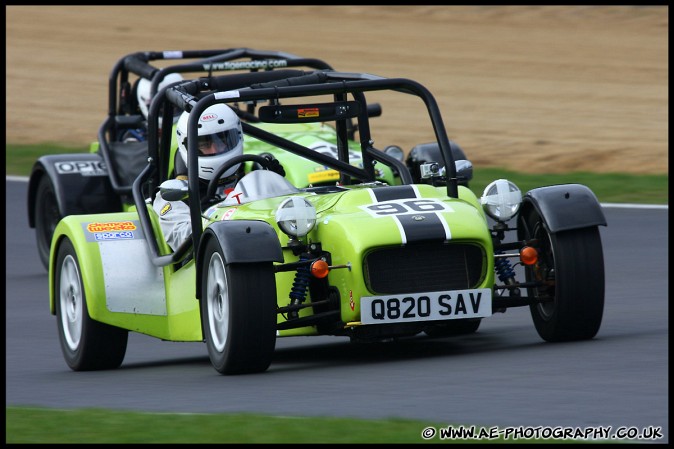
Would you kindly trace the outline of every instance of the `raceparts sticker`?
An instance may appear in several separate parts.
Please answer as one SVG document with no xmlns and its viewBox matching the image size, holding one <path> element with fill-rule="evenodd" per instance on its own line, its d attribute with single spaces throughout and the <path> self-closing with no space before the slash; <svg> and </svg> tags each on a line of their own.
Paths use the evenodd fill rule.
<svg viewBox="0 0 674 449">
<path fill-rule="evenodd" d="M 108 176 L 107 167 L 103 161 L 61 161 L 54 164 L 56 170 L 58 174 L 78 174 L 82 176 Z"/>
<path fill-rule="evenodd" d="M 491 289 L 469 289 L 463 290 L 417 293 L 407 293 L 396 295 L 389 295 L 361 297 L 360 304 L 362 324 L 377 324 L 462 319 L 487 317 L 492 315 L 492 294 Z"/>
<path fill-rule="evenodd" d="M 120 241 L 127 240 L 140 239 L 144 238 L 140 228 L 138 221 L 112 221 L 108 222 L 94 222 L 82 223 L 87 242 Z"/>
</svg>

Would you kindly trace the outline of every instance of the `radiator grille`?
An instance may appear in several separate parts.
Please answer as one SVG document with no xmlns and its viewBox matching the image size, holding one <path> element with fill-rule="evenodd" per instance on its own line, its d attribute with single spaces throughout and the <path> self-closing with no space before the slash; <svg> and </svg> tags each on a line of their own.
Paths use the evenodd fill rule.
<svg viewBox="0 0 674 449">
<path fill-rule="evenodd" d="M 390 294 L 453 290 L 475 288 L 483 279 L 484 250 L 475 244 L 455 243 L 438 244 L 438 242 L 411 244 L 400 247 L 378 249 L 367 254 L 364 263 L 364 274 L 368 289 L 377 294 Z"/>
</svg>

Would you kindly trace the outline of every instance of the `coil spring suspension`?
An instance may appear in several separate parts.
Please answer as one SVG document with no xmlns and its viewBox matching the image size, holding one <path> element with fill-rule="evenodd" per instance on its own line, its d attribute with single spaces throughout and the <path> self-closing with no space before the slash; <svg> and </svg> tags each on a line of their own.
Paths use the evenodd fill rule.
<svg viewBox="0 0 674 449">
<path fill-rule="evenodd" d="M 298 305 L 304 302 L 306 299 L 307 292 L 311 275 L 308 264 L 304 264 L 297 269 L 291 290 L 289 295 L 291 300 L 291 305 Z M 289 318 L 298 318 L 298 311 L 291 311 L 289 314 Z M 299 261 L 309 260 L 305 254 L 301 254 Z"/>
<path fill-rule="evenodd" d="M 511 263 L 507 258 L 496 258 L 494 263 L 495 265 L 495 271 L 500 281 L 505 284 L 512 285 L 517 283 L 515 279 L 515 272 Z M 517 297 L 521 296 L 520 288 L 511 288 L 509 293 L 511 297 Z M 500 252 L 496 254 L 503 254 L 503 252 Z"/>
<path fill-rule="evenodd" d="M 499 280 L 504 283 L 508 283 L 508 279 L 512 279 L 515 277 L 515 273 L 510 262 L 507 258 L 496 258 L 495 261 L 495 271 L 498 276 Z"/>
</svg>

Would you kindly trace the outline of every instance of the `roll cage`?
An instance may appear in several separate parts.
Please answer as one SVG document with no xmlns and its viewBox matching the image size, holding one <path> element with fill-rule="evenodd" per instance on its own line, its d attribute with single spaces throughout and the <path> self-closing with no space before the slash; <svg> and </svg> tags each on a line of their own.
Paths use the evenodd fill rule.
<svg viewBox="0 0 674 449">
<path fill-rule="evenodd" d="M 145 118 L 137 113 L 137 106 L 136 92 L 138 79 L 133 82 L 129 79 L 131 74 L 151 81 L 151 93 L 154 97 L 160 82 L 170 73 L 197 73 L 206 74 L 205 79 L 209 79 L 215 72 L 247 70 L 252 73 L 270 71 L 280 68 L 293 67 L 302 67 L 319 70 L 333 70 L 329 64 L 319 59 L 307 58 L 284 52 L 258 50 L 247 48 L 232 48 L 228 49 L 160 51 L 135 52 L 124 56 L 117 61 L 110 73 L 108 83 L 108 106 L 107 117 L 98 130 L 99 151 L 108 169 L 112 188 L 117 195 L 131 195 L 132 185 L 125 182 L 124 177 L 115 172 L 113 162 L 115 150 L 113 146 L 120 130 L 140 127 Z M 180 60 L 196 60 L 172 65 L 161 68 L 150 63 L 157 61 L 177 61 Z M 247 114 L 249 118 L 254 118 L 250 111 L 241 111 L 241 115 Z"/>
<path fill-rule="evenodd" d="M 187 255 L 192 248 L 198 248 L 202 233 L 201 206 L 198 171 L 197 126 L 200 115 L 213 104 L 244 102 L 253 106 L 260 102 L 270 102 L 266 109 L 260 108 L 260 117 L 273 123 L 278 116 L 296 123 L 317 122 L 317 117 L 303 118 L 300 109 L 322 108 L 328 112 L 327 118 L 335 123 L 338 159 L 332 158 L 262 129 L 250 123 L 241 123 L 245 134 L 338 171 L 341 185 L 350 185 L 354 179 L 363 182 L 375 182 L 374 161 L 383 163 L 398 171 L 403 184 L 413 184 L 412 176 L 406 165 L 373 146 L 369 124 L 368 107 L 365 92 L 378 91 L 396 91 L 418 97 L 425 105 L 447 169 L 446 176 L 447 196 L 458 198 L 458 183 L 455 164 L 443 121 L 436 101 L 433 96 L 423 85 L 410 79 L 396 78 L 389 79 L 365 73 L 348 73 L 323 70 L 308 72 L 297 70 L 272 71 L 203 78 L 180 83 L 166 88 L 153 98 L 149 111 L 148 128 L 148 164 L 133 184 L 133 194 L 143 232 L 150 247 L 151 259 L 156 266 L 163 266 L 178 262 Z M 159 111 L 163 109 L 162 120 L 170 120 L 174 107 L 190 113 L 188 121 L 188 176 L 189 204 L 191 212 L 192 236 L 172 254 L 160 255 L 142 190 L 143 185 L 150 184 L 152 193 L 168 176 L 168 156 L 170 152 L 171 128 L 162 128 L 162 136 L 158 135 Z M 347 123 L 352 117 L 357 120 L 363 168 L 355 167 L 349 164 L 349 156 Z M 332 103 L 281 106 L 280 99 L 307 97 L 333 95 Z M 354 105 L 352 113 L 341 112 L 347 105 Z"/>
</svg>

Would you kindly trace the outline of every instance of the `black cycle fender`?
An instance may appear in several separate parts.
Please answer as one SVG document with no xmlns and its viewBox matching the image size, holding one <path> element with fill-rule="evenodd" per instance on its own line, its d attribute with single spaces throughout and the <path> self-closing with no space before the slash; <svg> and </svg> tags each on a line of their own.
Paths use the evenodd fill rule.
<svg viewBox="0 0 674 449">
<path fill-rule="evenodd" d="M 83 153 L 79 154 L 66 154 L 42 156 L 37 160 L 33 166 L 29 180 L 28 193 L 28 215 L 30 227 L 35 227 L 35 209 L 37 188 L 42 177 L 47 176 L 51 180 L 61 216 L 113 212 L 122 211 L 120 198 L 114 193 L 109 179 L 108 170 L 100 155 L 93 153 Z"/>
<path fill-rule="evenodd" d="M 225 264 L 235 263 L 280 262 L 284 261 L 282 250 L 278 237 L 274 229 L 267 222 L 252 220 L 228 220 L 215 222 L 206 228 L 200 240 L 197 254 L 196 275 L 197 282 L 196 291 L 197 298 L 201 298 L 201 284 L 198 280 L 202 277 L 202 262 L 204 249 L 208 241 L 213 238 L 218 240 L 222 249 Z"/>
<path fill-rule="evenodd" d="M 518 218 L 518 238 L 522 238 L 524 233 L 522 221 L 533 207 L 542 218 L 550 233 L 601 225 L 606 227 L 607 223 L 600 204 L 594 194 L 587 186 L 579 184 L 563 184 L 561 185 L 548 186 L 532 189 L 524 195 Z"/>
</svg>

